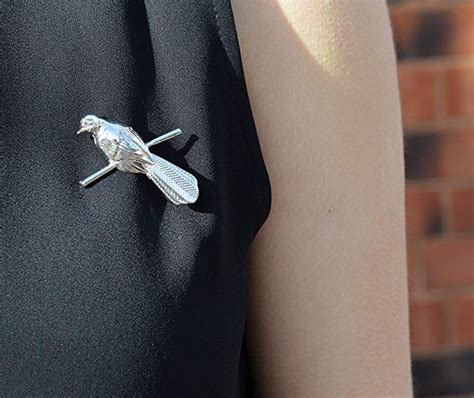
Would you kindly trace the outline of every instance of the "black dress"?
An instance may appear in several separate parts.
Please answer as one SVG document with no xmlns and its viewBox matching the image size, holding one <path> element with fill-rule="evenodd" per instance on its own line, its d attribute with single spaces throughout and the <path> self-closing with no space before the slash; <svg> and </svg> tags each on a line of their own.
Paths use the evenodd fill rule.
<svg viewBox="0 0 474 398">
<path fill-rule="evenodd" d="M 92 396 L 245 397 L 248 384 L 244 334 L 247 302 L 246 265 L 249 246 L 270 209 L 270 188 L 249 106 L 231 8 L 228 0 L 163 1 L 139 0 L 12 1 L 0 0 L 1 61 L 0 65 L 2 160 L 2 211 L 0 396 Z M 145 141 L 178 127 L 184 131 L 179 137 L 155 147 L 152 151 L 197 176 L 201 194 L 196 204 L 176 206 L 170 203 L 146 176 L 116 172 L 87 189 L 79 187 L 78 181 L 106 165 L 106 160 L 89 139 L 75 134 L 85 113 L 104 116 L 135 128 Z"/>
</svg>

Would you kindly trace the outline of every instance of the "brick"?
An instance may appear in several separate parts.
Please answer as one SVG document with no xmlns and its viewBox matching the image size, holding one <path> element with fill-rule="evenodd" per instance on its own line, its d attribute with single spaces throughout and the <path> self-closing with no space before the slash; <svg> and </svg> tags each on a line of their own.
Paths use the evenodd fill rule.
<svg viewBox="0 0 474 398">
<path fill-rule="evenodd" d="M 439 235 L 442 231 L 442 223 L 440 197 L 438 192 L 430 189 L 420 188 L 408 188 L 406 194 L 406 215 L 407 237 L 409 241 L 420 236 L 424 236 Z"/>
<path fill-rule="evenodd" d="M 470 3 L 458 3 L 442 2 L 440 7 L 432 8 L 428 5 L 424 7 L 392 7 L 390 13 L 398 59 L 423 58 L 441 56 L 450 56 L 469 55 L 474 53 L 474 23 L 474 4 Z"/>
<path fill-rule="evenodd" d="M 474 294 L 466 294 L 456 297 L 454 301 L 454 334 L 455 344 L 458 346 L 470 346 L 474 345 Z"/>
<path fill-rule="evenodd" d="M 416 245 L 409 245 L 407 248 L 407 258 L 408 280 L 408 287 L 410 296 L 422 287 L 422 282 L 420 273 L 419 254 L 418 249 Z"/>
<path fill-rule="evenodd" d="M 470 55 L 474 54 L 474 3 L 470 0 L 468 3 L 460 4 L 455 7 L 452 7 L 449 11 L 449 30 L 447 34 L 447 45 L 445 51 L 446 54 L 453 55 Z"/>
<path fill-rule="evenodd" d="M 454 232 L 474 232 L 474 186 L 469 188 L 456 189 L 451 192 L 450 197 L 450 209 Z"/>
<path fill-rule="evenodd" d="M 446 342 L 446 326 L 445 307 L 443 302 L 437 299 L 414 300 L 410 304 L 410 335 L 412 351 L 416 352 L 421 351 L 431 350 L 442 347 Z"/>
<path fill-rule="evenodd" d="M 428 288 L 449 288 L 466 287 L 474 285 L 474 237 L 459 237 L 455 238 L 434 240 L 427 242 L 422 246 L 420 255 L 426 274 Z"/>
<path fill-rule="evenodd" d="M 404 137 L 405 174 L 408 180 L 412 180 L 439 177 L 439 159 L 441 139 L 439 134 L 423 134 L 421 135 L 409 135 Z"/>
<path fill-rule="evenodd" d="M 421 18 L 421 12 L 415 12 L 405 7 L 392 7 L 390 10 L 390 16 L 395 44 L 398 58 L 402 59 L 417 56 L 417 50 L 415 46 L 416 36 L 419 30 L 419 26 Z"/>
<path fill-rule="evenodd" d="M 467 66 L 449 67 L 443 73 L 444 86 L 446 101 L 446 114 L 450 117 L 474 117 L 474 64 Z"/>
<path fill-rule="evenodd" d="M 405 156 L 406 178 L 410 180 L 441 177 L 445 178 L 467 176 L 474 176 L 474 131 L 466 130 L 453 132 L 431 134 L 409 135 L 405 136 Z"/>
<path fill-rule="evenodd" d="M 423 355 L 412 357 L 411 369 L 413 377 L 414 397 L 419 398 L 473 398 L 474 386 L 473 368 L 474 358 L 474 350 L 464 349 L 466 350 L 448 350 L 431 355 Z M 406 394 L 404 397 L 413 397 L 413 395 Z M 402 398 L 398 394 L 397 398 Z M 395 398 L 392 394 L 391 398 Z"/>
<path fill-rule="evenodd" d="M 439 175 L 442 177 L 474 176 L 474 130 L 464 130 L 466 131 L 453 132 L 442 135 L 439 156 Z"/>
<path fill-rule="evenodd" d="M 433 72 L 429 69 L 414 70 L 405 68 L 403 66 L 399 68 L 399 84 L 403 123 L 405 127 L 430 121 L 435 118 L 435 106 L 434 87 L 435 77 Z"/>
</svg>

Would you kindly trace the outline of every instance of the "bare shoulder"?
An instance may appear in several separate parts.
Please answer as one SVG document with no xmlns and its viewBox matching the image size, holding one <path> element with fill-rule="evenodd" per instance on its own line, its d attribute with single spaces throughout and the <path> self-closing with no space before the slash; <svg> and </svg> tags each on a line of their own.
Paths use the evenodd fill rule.
<svg viewBox="0 0 474 398">
<path fill-rule="evenodd" d="M 299 154 L 299 158 L 318 167 L 318 174 L 326 173 L 335 184 L 340 184 L 333 161 L 351 162 L 358 170 L 372 169 L 373 165 L 364 153 L 385 156 L 387 151 L 395 163 L 401 164 L 401 124 L 394 52 L 386 4 L 377 0 L 345 1 L 235 1 L 233 5 L 250 99 L 265 157 L 270 169 L 283 168 L 289 171 L 299 167 L 298 163 L 286 164 L 288 157 L 278 153 L 292 151 Z M 309 160 L 302 155 L 309 151 L 318 154 Z M 403 183 L 399 178 L 391 181 L 398 181 L 400 190 Z M 274 181 L 274 188 L 278 189 L 278 181 Z"/>
<path fill-rule="evenodd" d="M 348 1 L 250 1 L 236 0 L 232 2 L 250 100 L 272 186 L 272 213 L 254 243 L 250 273 L 251 303 L 248 336 L 263 396 L 287 396 L 297 388 L 301 395 L 342 396 L 410 396 L 410 384 L 404 224 L 404 197 L 403 150 L 395 58 L 387 9 L 384 1 L 372 0 Z"/>
</svg>

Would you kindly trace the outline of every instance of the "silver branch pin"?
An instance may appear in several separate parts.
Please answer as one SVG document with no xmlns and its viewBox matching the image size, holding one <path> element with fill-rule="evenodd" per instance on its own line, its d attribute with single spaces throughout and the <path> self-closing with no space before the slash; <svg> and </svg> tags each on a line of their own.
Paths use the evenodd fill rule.
<svg viewBox="0 0 474 398">
<path fill-rule="evenodd" d="M 156 185 L 171 202 L 177 205 L 194 203 L 199 195 L 197 180 L 194 176 L 164 159 L 150 152 L 149 148 L 181 134 L 181 130 L 177 129 L 160 136 L 145 144 L 138 134 L 130 127 L 110 122 L 93 115 L 87 115 L 80 122 L 81 127 L 77 134 L 86 132 L 92 134 L 95 144 L 106 156 L 109 160 L 109 165 L 81 181 L 80 185 L 85 187 L 115 169 L 130 173 L 143 173 Z"/>
</svg>

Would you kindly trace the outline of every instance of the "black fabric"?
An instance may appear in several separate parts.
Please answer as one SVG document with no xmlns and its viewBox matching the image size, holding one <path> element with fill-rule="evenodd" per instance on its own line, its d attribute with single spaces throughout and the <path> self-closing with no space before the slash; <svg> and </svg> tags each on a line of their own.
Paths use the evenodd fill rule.
<svg viewBox="0 0 474 398">
<path fill-rule="evenodd" d="M 216 397 L 245 396 L 246 380 L 244 340 L 247 301 L 246 264 L 249 245 L 267 216 L 270 204 L 270 188 L 248 102 L 230 4 L 225 0 L 174 1 L 0 1 L 1 64 L 2 211 L 0 396 L 103 396 Z M 146 141 L 179 126 L 184 134 L 154 148 L 154 152 L 198 176 L 201 197 L 192 206 L 175 206 L 167 202 L 159 190 L 144 176 L 116 172 L 87 189 L 80 188 L 77 181 L 105 166 L 106 160 L 88 138 L 76 135 L 80 118 L 90 113 L 109 118 L 134 127 Z"/>
</svg>

